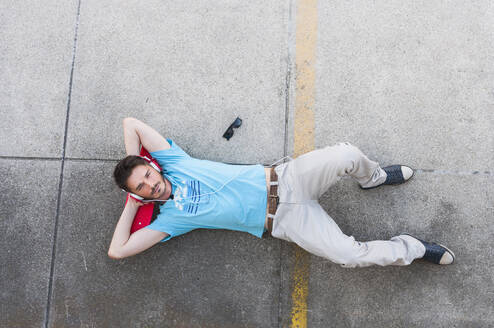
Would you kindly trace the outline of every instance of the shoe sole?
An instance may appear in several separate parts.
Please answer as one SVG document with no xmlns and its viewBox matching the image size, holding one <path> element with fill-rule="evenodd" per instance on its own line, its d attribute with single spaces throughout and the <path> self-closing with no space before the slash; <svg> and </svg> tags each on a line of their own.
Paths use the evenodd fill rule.
<svg viewBox="0 0 494 328">
<path fill-rule="evenodd" d="M 415 169 L 407 165 L 399 164 L 394 164 L 392 165 L 397 165 L 404 166 L 408 167 L 412 169 L 412 175 L 406 180 L 404 182 L 392 184 L 383 184 L 385 183 L 376 186 L 365 188 L 364 189 L 361 185 L 360 188 L 360 189 L 364 190 L 368 190 L 377 188 L 383 186 L 395 186 L 403 184 L 409 181 L 414 177 L 415 173 Z"/>
<path fill-rule="evenodd" d="M 451 263 L 447 264 L 442 264 L 445 265 L 450 265 L 454 263 L 455 261 L 455 255 L 453 251 L 452 251 L 447 247 L 441 244 L 437 244 L 440 246 L 444 248 L 452 255 L 453 259 L 453 261 Z M 439 265 L 441 265 L 440 263 Z"/>
</svg>

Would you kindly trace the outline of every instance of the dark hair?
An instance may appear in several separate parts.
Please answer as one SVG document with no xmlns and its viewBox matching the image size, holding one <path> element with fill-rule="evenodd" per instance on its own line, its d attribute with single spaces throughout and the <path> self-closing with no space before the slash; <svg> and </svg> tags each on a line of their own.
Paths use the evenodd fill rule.
<svg viewBox="0 0 494 328">
<path fill-rule="evenodd" d="M 135 167 L 141 165 L 148 165 L 147 161 L 139 156 L 129 155 L 120 161 L 116 166 L 114 170 L 113 176 L 116 183 L 119 187 L 129 192 L 129 190 L 127 185 L 127 181 Z"/>
<path fill-rule="evenodd" d="M 160 213 L 160 208 L 161 204 L 158 202 L 154 202 L 153 212 L 152 215 L 150 223 L 151 223 L 157 218 Z"/>
</svg>

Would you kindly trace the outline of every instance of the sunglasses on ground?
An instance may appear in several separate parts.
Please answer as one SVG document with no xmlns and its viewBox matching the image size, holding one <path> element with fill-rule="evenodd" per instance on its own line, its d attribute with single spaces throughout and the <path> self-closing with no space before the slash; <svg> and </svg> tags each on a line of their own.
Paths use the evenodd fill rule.
<svg viewBox="0 0 494 328">
<path fill-rule="evenodd" d="M 228 140 L 233 136 L 234 132 L 233 128 L 238 128 L 242 125 L 242 121 L 238 116 L 232 124 L 231 124 L 223 135 L 223 137 L 227 139 Z"/>
</svg>

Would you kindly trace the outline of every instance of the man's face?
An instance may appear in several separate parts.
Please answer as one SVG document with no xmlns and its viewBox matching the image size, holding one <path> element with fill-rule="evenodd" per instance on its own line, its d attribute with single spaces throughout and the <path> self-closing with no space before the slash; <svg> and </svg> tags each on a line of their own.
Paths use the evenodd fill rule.
<svg viewBox="0 0 494 328">
<path fill-rule="evenodd" d="M 164 200 L 168 198 L 171 190 L 171 186 L 168 181 L 166 181 L 160 173 L 149 165 L 140 165 L 135 167 L 127 181 L 127 185 L 130 191 L 146 199 L 162 199 Z"/>
</svg>

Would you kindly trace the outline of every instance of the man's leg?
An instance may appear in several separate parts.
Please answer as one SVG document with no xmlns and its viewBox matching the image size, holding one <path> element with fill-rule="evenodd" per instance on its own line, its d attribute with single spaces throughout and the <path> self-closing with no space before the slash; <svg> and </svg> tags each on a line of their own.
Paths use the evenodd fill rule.
<svg viewBox="0 0 494 328">
<path fill-rule="evenodd" d="M 316 201 L 307 201 L 306 205 L 281 203 L 274 218 L 272 236 L 278 238 L 293 242 L 309 252 L 327 259 L 346 267 L 364 267 L 372 265 L 408 265 L 415 259 L 423 257 L 426 249 L 420 241 L 408 235 L 402 235 L 392 238 L 388 241 L 379 241 L 361 242 L 355 241 L 354 237 L 345 235 L 334 221 Z"/>
<path fill-rule="evenodd" d="M 376 265 L 406 265 L 411 263 L 414 259 L 432 255 L 437 262 L 450 262 L 441 264 L 448 264 L 452 262 L 454 255 L 448 259 L 442 257 L 447 249 L 439 248 L 429 243 L 425 244 L 412 236 L 402 235 L 395 237 L 388 241 L 357 242 L 353 237 L 346 236 L 332 219 L 317 202 L 318 197 L 342 176 L 347 174 L 353 177 L 363 186 L 368 187 L 382 183 L 386 178 L 378 164 L 369 160 L 362 152 L 352 145 L 345 143 L 307 153 L 287 163 L 280 165 L 275 169 L 278 176 L 278 193 L 280 202 L 273 221 L 273 229 L 272 233 L 274 237 L 297 243 L 301 247 L 312 253 L 349 267 Z"/>
<path fill-rule="evenodd" d="M 309 199 L 318 199 L 328 188 L 339 180 L 343 176 L 348 175 L 354 178 L 361 186 L 366 188 L 382 184 L 386 179 L 387 175 L 378 163 L 370 160 L 356 147 L 348 143 L 340 143 L 334 146 L 330 146 L 312 151 L 302 155 L 287 163 L 286 170 L 288 175 L 292 177 L 301 189 L 298 194 Z"/>
</svg>

